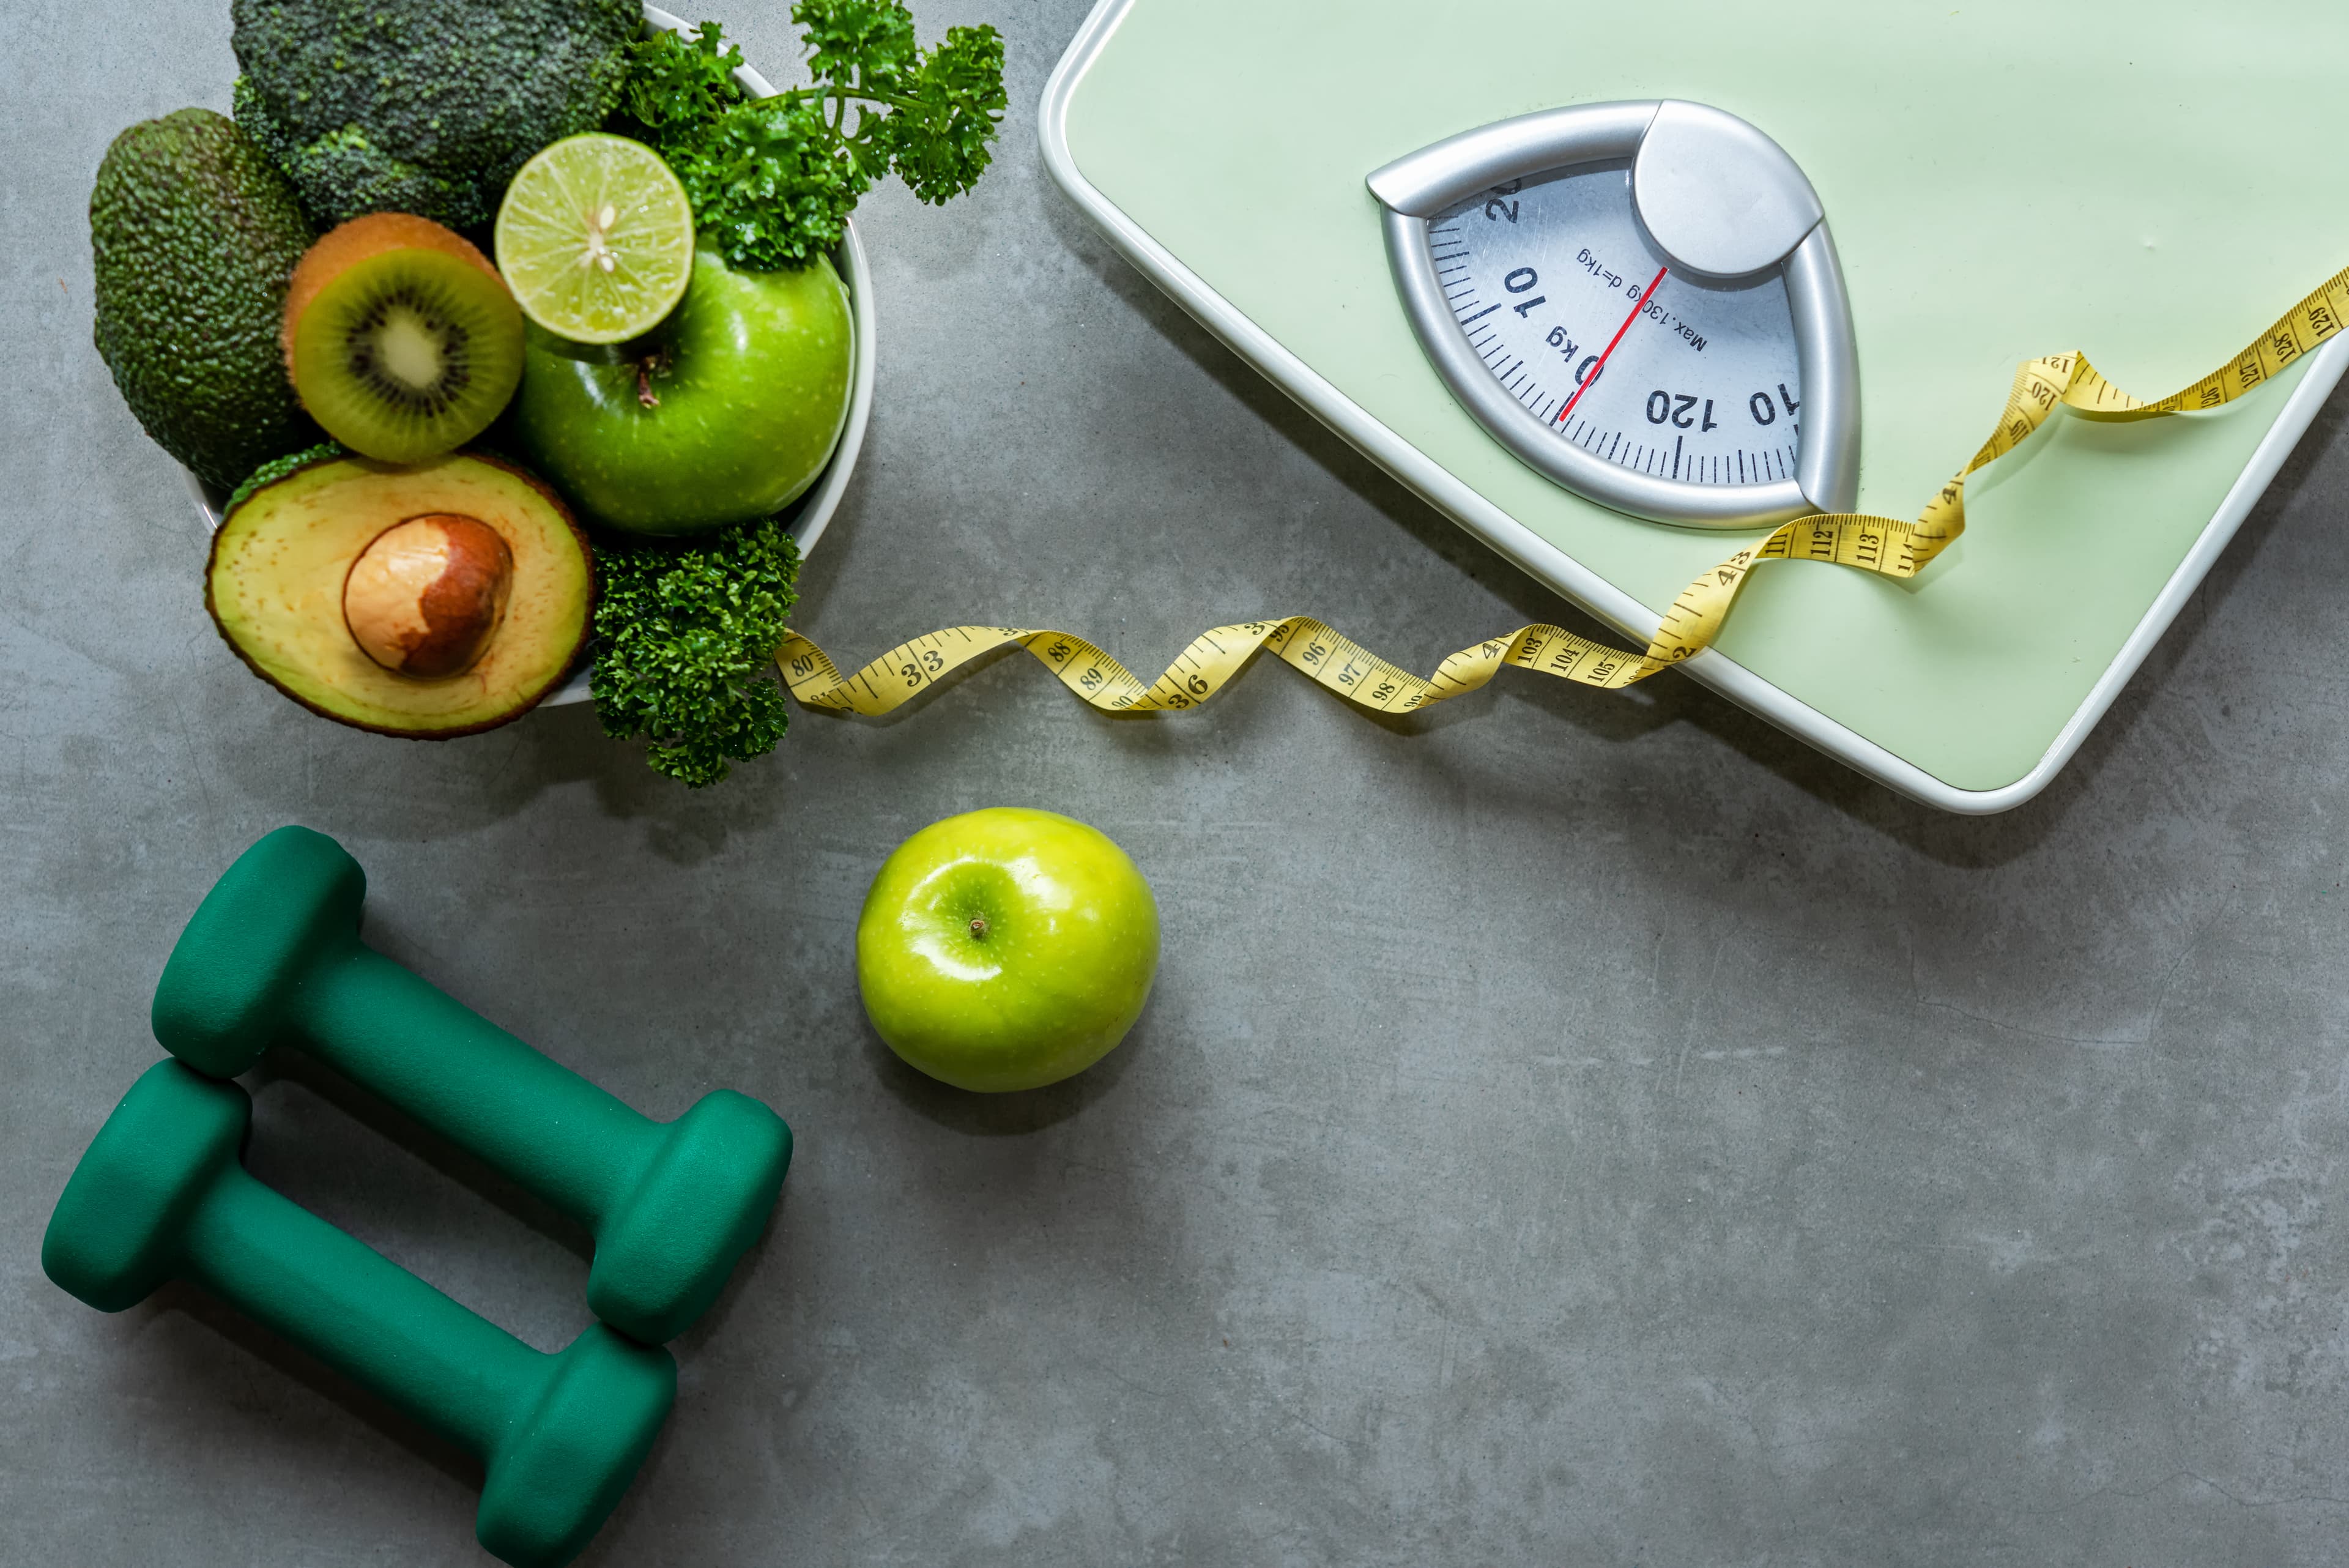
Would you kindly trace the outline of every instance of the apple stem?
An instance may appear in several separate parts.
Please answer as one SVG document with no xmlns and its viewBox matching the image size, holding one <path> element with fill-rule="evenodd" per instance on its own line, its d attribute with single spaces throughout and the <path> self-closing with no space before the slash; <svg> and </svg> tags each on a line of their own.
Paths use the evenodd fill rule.
<svg viewBox="0 0 2349 1568">
<path fill-rule="evenodd" d="M 988 924 L 983 917 L 974 917 L 969 923 L 970 934 L 975 938 L 983 938 L 988 932 Z"/>
<path fill-rule="evenodd" d="M 666 373 L 669 368 L 669 357 L 667 348 L 660 348 L 645 356 L 636 361 L 637 381 L 637 397 L 641 406 L 648 410 L 657 406 L 659 400 L 652 386 L 652 377 L 656 374 Z"/>
</svg>

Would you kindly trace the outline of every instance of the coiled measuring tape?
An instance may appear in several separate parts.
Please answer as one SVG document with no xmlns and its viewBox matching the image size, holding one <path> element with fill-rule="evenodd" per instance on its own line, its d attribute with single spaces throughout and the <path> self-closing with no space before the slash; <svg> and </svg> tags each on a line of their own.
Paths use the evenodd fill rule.
<svg viewBox="0 0 2349 1568">
<path fill-rule="evenodd" d="M 2031 359 L 2018 368 L 2000 423 L 1966 464 L 1911 521 L 1863 514 L 1821 514 L 1791 521 L 1700 576 L 1676 597 L 1643 654 L 1622 649 L 1542 623 L 1456 651 L 1423 679 L 1371 652 L 1316 618 L 1296 616 L 1222 626 L 1201 635 L 1154 680 L 1145 683 L 1103 650 L 1081 638 L 1054 630 L 990 626 L 960 626 L 916 638 L 845 676 L 811 639 L 789 630 L 776 658 L 788 690 L 806 707 L 884 715 L 969 661 L 1008 645 L 1026 648 L 1082 701 L 1103 711 L 1133 712 L 1190 709 L 1211 699 L 1264 649 L 1347 701 L 1381 711 L 1409 711 L 1478 689 L 1507 665 L 1609 691 L 1631 685 L 1698 652 L 1716 640 L 1743 586 L 1756 566 L 1774 560 L 1826 562 L 1894 578 L 1913 577 L 1963 532 L 1965 480 L 2027 440 L 2061 405 L 2107 417 L 2148 418 L 2214 409 L 2248 394 L 2338 332 L 2349 317 L 2349 267 L 2307 296 L 2226 364 L 2167 398 L 2148 403 L 2112 384 L 2077 351 Z"/>
</svg>

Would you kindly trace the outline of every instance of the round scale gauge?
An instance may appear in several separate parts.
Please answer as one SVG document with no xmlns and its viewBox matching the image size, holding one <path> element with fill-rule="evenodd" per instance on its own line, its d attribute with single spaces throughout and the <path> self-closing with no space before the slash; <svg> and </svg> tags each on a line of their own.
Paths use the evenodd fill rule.
<svg viewBox="0 0 2349 1568">
<path fill-rule="evenodd" d="M 1388 255 L 1404 308 L 1433 365 L 1467 410 L 1528 464 L 1577 493 L 1636 516 L 1687 526 L 1752 527 L 1856 504 L 1858 456 L 1857 367 L 1847 296 L 1822 205 L 1797 165 L 1747 121 L 1706 106 L 1666 100 L 1583 106 L 1524 116 L 1455 136 L 1380 169 L 1367 182 L 1382 206 Z"/>
</svg>

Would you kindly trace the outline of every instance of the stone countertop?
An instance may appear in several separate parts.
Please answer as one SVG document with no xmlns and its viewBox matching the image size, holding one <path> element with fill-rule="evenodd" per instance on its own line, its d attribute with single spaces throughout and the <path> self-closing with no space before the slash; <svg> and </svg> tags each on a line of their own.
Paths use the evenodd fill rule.
<svg viewBox="0 0 2349 1568">
<path fill-rule="evenodd" d="M 2349 802 L 2336 557 L 2349 484 L 2349 398 L 2336 397 L 2146 670 L 2053 788 L 2011 815 L 1969 821 L 1904 803 L 1676 677 L 1609 697 L 1518 675 L 1412 722 L 1369 720 L 1268 661 L 1199 713 L 1119 722 L 1085 711 L 1024 658 L 1000 659 L 880 723 L 798 712 L 781 752 L 697 794 L 656 777 L 576 707 L 446 746 L 388 742 L 316 721 L 242 671 L 204 618 L 202 530 L 171 465 L 123 410 L 89 342 L 88 179 L 119 128 L 191 102 L 225 109 L 233 72 L 222 0 L 88 10 L 43 3 L 14 19 L 4 142 L 1 486 L 0 943 L 9 1090 L 0 1100 L 0 1562 L 471 1565 L 473 1480 L 455 1456 L 192 1290 L 101 1317 L 49 1285 L 36 1262 L 49 1206 L 109 1107 L 151 1059 L 147 1000 L 179 924 L 239 849 L 285 821 L 336 834 L 370 871 L 369 940 L 653 1116 L 729 1085 L 774 1104 L 800 1139 L 781 1213 L 713 1314 L 682 1342 L 676 1417 L 585 1564 L 1921 1563 L 2338 1563 L 2349 1440 L 2343 1305 L 2348 926 L 2338 845 Z M 966 620 L 1065 627 L 1152 671 L 1207 625 L 1304 609 L 1412 667 L 1529 618 L 1587 622 L 1433 514 L 1254 376 L 1118 259 L 1040 168 L 1034 106 L 1084 0 L 918 15 L 926 31 L 993 14 L 1011 44 L 1010 106 L 996 169 L 943 211 L 885 189 L 859 213 L 878 278 L 880 398 L 857 482 L 807 571 L 798 623 L 846 663 Z M 1055 808 L 1124 843 L 1159 891 L 1165 956 L 1144 1022 L 1100 1067 L 1047 1092 L 976 1099 L 903 1069 L 864 1024 L 850 951 L 856 905 L 885 851 L 932 818 L 993 803 Z M 312 1075 L 262 1075 L 252 1164 L 264 1179 L 542 1348 L 585 1326 L 583 1241 L 468 1163 Z M 783 6 L 722 17 L 770 69 L 794 52 Z"/>
</svg>

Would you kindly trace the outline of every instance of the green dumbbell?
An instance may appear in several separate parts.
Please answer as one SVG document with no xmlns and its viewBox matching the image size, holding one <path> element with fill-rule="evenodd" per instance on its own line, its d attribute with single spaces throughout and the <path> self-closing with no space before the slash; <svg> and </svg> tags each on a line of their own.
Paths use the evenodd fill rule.
<svg viewBox="0 0 2349 1568">
<path fill-rule="evenodd" d="M 146 1072 L 115 1109 L 67 1184 L 45 1235 L 41 1262 L 51 1281 L 99 1311 L 124 1311 L 174 1277 L 193 1281 L 477 1456 L 486 1471 L 475 1531 L 482 1546 L 516 1568 L 560 1568 L 585 1546 L 626 1490 L 673 1404 L 678 1372 L 671 1355 L 595 1324 L 558 1355 L 539 1353 L 252 1177 L 238 1160 L 251 1116 L 245 1091 L 165 1060 Z"/>
<path fill-rule="evenodd" d="M 791 1156 L 791 1131 L 766 1105 L 730 1090 L 707 1095 L 674 1123 L 656 1123 L 549 1059 L 358 940 L 366 873 L 332 838 L 291 826 L 264 836 L 222 877 L 190 921 L 167 963 L 152 1005 L 153 1033 L 165 1048 L 201 1073 L 225 1079 L 248 1071 L 276 1043 L 305 1050 L 574 1219 L 596 1238 L 586 1296 L 605 1323 L 651 1345 L 678 1335 L 709 1306 L 772 1210 Z"/>
</svg>

